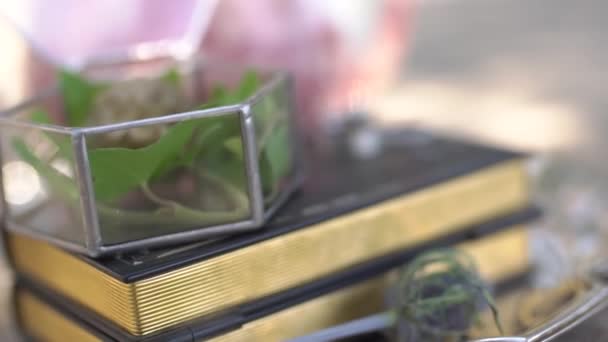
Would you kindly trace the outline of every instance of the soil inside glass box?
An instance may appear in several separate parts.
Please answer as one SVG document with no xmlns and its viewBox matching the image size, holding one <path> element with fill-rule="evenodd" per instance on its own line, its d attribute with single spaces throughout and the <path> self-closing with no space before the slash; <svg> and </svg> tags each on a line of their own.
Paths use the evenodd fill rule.
<svg viewBox="0 0 608 342">
<path fill-rule="evenodd" d="M 236 222 L 251 216 L 240 116 L 236 113 L 226 115 L 191 119 L 165 124 L 152 124 L 87 136 L 88 159 L 98 215 L 106 242 L 122 242 L 190 228 Z M 78 127 L 98 126 L 242 103 L 258 91 L 262 85 L 260 74 L 251 70 L 244 72 L 237 85 L 229 88 L 218 81 L 203 99 L 185 95 L 184 76 L 175 69 L 169 69 L 161 77 L 133 79 L 110 83 L 88 80 L 78 74 L 65 71 L 59 73 L 63 112 L 58 116 L 41 106 L 31 108 L 26 114 L 34 123 Z M 270 204 L 282 190 L 292 171 L 292 163 L 287 100 L 281 97 L 286 93 L 282 90 L 262 96 L 255 107 L 256 138 L 259 169 L 265 202 Z M 51 165 L 60 160 L 74 166 L 74 151 L 69 137 L 41 131 L 39 141 L 54 147 L 54 153 L 42 156 L 37 152 L 41 149 L 17 135 L 12 137 L 10 143 L 16 155 L 35 169 L 55 200 L 59 199 L 79 211 L 79 193 L 75 180 Z"/>
</svg>

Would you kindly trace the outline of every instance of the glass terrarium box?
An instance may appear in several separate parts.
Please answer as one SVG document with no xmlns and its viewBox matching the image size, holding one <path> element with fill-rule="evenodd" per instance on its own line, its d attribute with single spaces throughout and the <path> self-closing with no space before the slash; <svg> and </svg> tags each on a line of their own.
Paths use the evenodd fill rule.
<svg viewBox="0 0 608 342">
<path fill-rule="evenodd" d="M 95 257 L 103 254 L 184 242 L 214 236 L 259 229 L 295 189 L 299 180 L 292 118 L 293 114 L 290 77 L 282 72 L 205 63 L 198 58 L 185 61 L 161 61 L 92 66 L 77 72 L 57 70 L 53 87 L 2 113 L 0 117 L 0 148 L 2 158 L 3 218 L 8 229 L 47 240 L 60 246 Z"/>
</svg>

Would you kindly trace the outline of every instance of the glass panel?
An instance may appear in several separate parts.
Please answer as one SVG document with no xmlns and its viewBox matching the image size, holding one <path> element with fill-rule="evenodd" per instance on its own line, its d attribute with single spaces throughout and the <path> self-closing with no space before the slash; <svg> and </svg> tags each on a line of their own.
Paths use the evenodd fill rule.
<svg viewBox="0 0 608 342">
<path fill-rule="evenodd" d="M 149 125 L 135 128 L 88 136 L 87 141 L 88 154 L 102 236 L 104 244 L 113 244 L 184 231 L 207 226 L 238 222 L 251 217 L 239 115 L 235 112 L 223 116 L 188 120 L 176 123 Z"/>
<path fill-rule="evenodd" d="M 479 324 L 473 328 L 470 334 L 470 338 L 486 338 L 504 335 L 511 336 L 521 336 L 532 330 L 545 327 L 549 320 L 564 312 L 569 307 L 578 301 L 591 290 L 589 283 L 582 279 L 564 279 L 561 283 L 546 287 L 536 287 L 531 284 L 521 284 L 517 287 L 511 288 L 502 292 L 497 295 L 496 301 L 501 320 L 502 334 L 494 323 L 492 314 L 489 309 L 484 310 L 479 317 Z"/>
<path fill-rule="evenodd" d="M 74 156 L 70 136 L 34 129 L 0 126 L 0 139 L 2 158 L 3 184 L 9 220 L 29 231 L 84 245 L 84 227 L 78 186 L 75 177 Z"/>
<path fill-rule="evenodd" d="M 286 82 L 281 82 L 252 106 L 252 110 L 256 134 L 256 140 L 259 158 L 260 173 L 266 208 L 270 206 L 280 193 L 284 191 L 293 177 L 294 164 L 291 127 L 290 123 L 289 90 L 286 86 Z"/>
<path fill-rule="evenodd" d="M 144 125 L 130 129 L 89 135 L 86 139 L 97 212 L 104 246 L 200 228 L 244 221 L 251 217 L 243 144 L 239 115 L 237 111 L 218 117 L 201 118 L 170 124 Z M 13 119 L 66 127 L 91 127 L 163 116 L 176 113 L 216 107 L 243 102 L 256 93 L 269 79 L 268 73 L 246 68 L 212 68 L 190 63 L 176 65 L 170 61 L 161 60 L 148 63 L 128 63 L 87 69 L 86 76 L 63 72 L 56 75 L 61 81 L 60 92 L 36 102 L 35 107 L 45 109 L 18 113 Z M 274 133 L 258 143 L 265 148 L 260 155 L 265 180 L 272 178 L 272 182 L 265 185 L 268 204 L 280 193 L 284 176 L 292 169 L 279 171 L 276 156 L 291 165 L 291 153 L 286 156 L 275 151 L 286 137 L 284 117 L 287 113 L 285 94 L 279 91 L 263 106 L 276 106 L 260 110 L 260 131 Z M 34 169 L 56 161 L 63 170 L 72 170 L 73 155 L 66 156 L 63 151 L 65 142 L 54 136 L 38 132 L 38 140 L 48 140 L 46 144 L 56 144 L 57 156 L 20 156 Z M 61 197 L 60 191 L 69 187 L 60 187 L 52 196 L 53 205 L 75 208 L 72 200 Z M 25 132 L 11 132 L 3 135 L 5 148 L 14 148 L 10 137 L 24 137 Z M 82 222 L 64 221 L 63 227 L 82 227 Z M 7 163 L 17 157 L 7 152 Z M 27 150 L 39 147 L 26 145 Z M 79 219 L 83 211 L 78 206 Z M 82 233 L 77 239 L 82 243 Z"/>
</svg>

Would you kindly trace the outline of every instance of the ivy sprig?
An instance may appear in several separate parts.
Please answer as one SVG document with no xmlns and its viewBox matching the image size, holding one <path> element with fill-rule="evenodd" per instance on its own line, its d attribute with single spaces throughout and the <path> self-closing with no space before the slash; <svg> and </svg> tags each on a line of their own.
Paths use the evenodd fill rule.
<svg viewBox="0 0 608 342">
<path fill-rule="evenodd" d="M 196 224 L 219 223 L 223 220 L 234 220 L 236 215 L 242 215 L 248 208 L 244 160 L 240 124 L 236 115 L 185 120 L 168 126 L 160 137 L 151 144 L 138 148 L 89 146 L 88 158 L 99 214 L 118 217 L 122 222 L 155 220 L 159 217 L 147 217 L 110 207 L 130 192 L 138 190 L 159 206 L 156 214 L 173 217 Z M 182 168 L 188 169 L 196 175 L 200 182 L 221 188 L 234 205 L 234 210 L 225 212 L 191 208 L 153 193 L 151 185 L 162 180 L 176 170 Z M 102 82 L 91 82 L 78 74 L 63 70 L 59 74 L 61 94 L 64 100 L 65 119 L 69 126 L 78 127 L 90 122 L 96 96 L 112 85 Z M 197 107 L 202 109 L 239 103 L 251 96 L 260 87 L 260 76 L 254 71 L 247 71 L 236 88 L 230 89 L 220 84 L 215 85 L 205 104 Z M 14 150 L 25 161 L 31 164 L 50 184 L 54 191 L 74 194 L 76 185 L 68 186 L 72 180 L 59 173 L 38 158 L 19 137 L 15 137 L 13 144 Z M 273 160 L 270 154 L 278 154 L 284 161 L 289 153 L 282 130 L 267 129 L 271 134 L 262 144 L 258 144 L 262 160 Z M 263 183 L 277 183 L 288 169 L 274 158 L 273 164 L 261 168 Z M 73 160 L 70 138 L 47 135 L 58 148 L 58 157 Z M 179 87 L 181 75 L 174 69 L 170 69 L 159 79 Z M 51 123 L 48 114 L 40 109 L 31 113 L 31 121 L 45 124 Z M 74 196 L 63 196 L 65 200 Z M 270 122 L 269 127 L 274 127 L 274 123 Z"/>
</svg>

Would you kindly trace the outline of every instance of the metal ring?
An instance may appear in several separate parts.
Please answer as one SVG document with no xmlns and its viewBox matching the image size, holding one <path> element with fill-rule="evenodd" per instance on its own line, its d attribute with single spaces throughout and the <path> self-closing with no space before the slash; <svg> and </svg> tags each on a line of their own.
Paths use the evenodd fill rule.
<svg viewBox="0 0 608 342">
<path fill-rule="evenodd" d="M 577 300 L 561 313 L 541 326 L 532 330 L 521 336 L 511 336 L 486 338 L 473 340 L 468 342 L 534 342 L 549 341 L 559 336 L 577 326 L 598 313 L 608 307 L 608 286 L 604 283 L 596 281 L 592 284 L 590 291 L 581 298 Z"/>
</svg>

